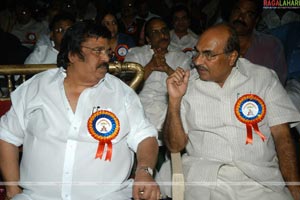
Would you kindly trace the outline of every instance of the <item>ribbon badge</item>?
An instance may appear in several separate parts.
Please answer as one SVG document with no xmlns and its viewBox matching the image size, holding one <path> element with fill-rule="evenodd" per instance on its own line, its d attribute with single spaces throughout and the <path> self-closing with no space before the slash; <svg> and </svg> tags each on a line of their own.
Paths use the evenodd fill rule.
<svg viewBox="0 0 300 200">
<path fill-rule="evenodd" d="M 109 111 L 105 110 L 98 110 L 98 111 L 92 114 L 88 120 L 87 127 L 88 125 L 88 130 L 92 137 L 99 141 L 98 147 L 95 158 L 99 158 L 102 159 L 103 154 L 105 146 L 106 145 L 107 145 L 107 149 L 105 161 L 111 161 L 112 155 L 112 145 L 111 140 L 115 138 L 118 134 L 120 129 L 120 125 L 119 120 L 115 115 L 115 114 Z"/>
<path fill-rule="evenodd" d="M 129 47 L 128 49 L 128 46 L 125 44 L 119 44 L 116 48 L 116 54 L 117 60 L 123 62 L 125 58 L 126 54 L 127 55 Z"/>
<path fill-rule="evenodd" d="M 236 117 L 238 118 L 238 120 L 245 124 L 246 124 L 247 135 L 246 144 L 252 144 L 253 140 L 252 131 L 252 127 L 254 130 L 260 137 L 263 141 L 267 138 L 259 131 L 258 124 L 264 117 L 266 113 L 266 107 L 264 102 L 259 96 L 252 94 L 246 94 L 242 96 L 237 100 L 237 101 L 234 108 Z"/>
</svg>

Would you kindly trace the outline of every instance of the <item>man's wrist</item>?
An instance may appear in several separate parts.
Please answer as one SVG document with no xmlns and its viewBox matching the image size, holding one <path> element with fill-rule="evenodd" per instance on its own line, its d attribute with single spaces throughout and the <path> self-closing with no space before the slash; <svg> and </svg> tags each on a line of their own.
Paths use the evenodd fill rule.
<svg viewBox="0 0 300 200">
<path fill-rule="evenodd" d="M 147 166 L 140 166 L 139 168 L 138 166 L 135 173 L 137 174 L 139 172 L 143 172 L 153 177 L 153 169 L 151 167 Z"/>
</svg>

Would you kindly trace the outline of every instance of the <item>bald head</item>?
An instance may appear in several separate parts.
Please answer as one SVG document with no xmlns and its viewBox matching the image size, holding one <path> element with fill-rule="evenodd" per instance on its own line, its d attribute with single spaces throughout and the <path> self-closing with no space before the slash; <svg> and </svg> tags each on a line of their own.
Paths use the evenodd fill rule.
<svg viewBox="0 0 300 200">
<path fill-rule="evenodd" d="M 201 36 L 196 46 L 196 51 L 197 53 L 193 60 L 194 65 L 198 72 L 200 79 L 206 81 L 212 81 L 218 83 L 222 87 L 230 73 L 232 69 L 235 65 L 238 58 L 239 52 L 239 41 L 237 36 L 235 32 L 229 25 L 225 24 L 218 24 L 207 29 Z"/>
<path fill-rule="evenodd" d="M 204 31 L 199 39 L 199 43 L 201 39 L 202 40 L 206 40 L 220 43 L 220 45 L 224 46 L 224 52 L 230 52 L 237 51 L 238 55 L 240 54 L 240 48 L 238 36 L 234 28 L 230 25 L 226 23 L 220 23 L 213 26 L 212 26 Z"/>
</svg>

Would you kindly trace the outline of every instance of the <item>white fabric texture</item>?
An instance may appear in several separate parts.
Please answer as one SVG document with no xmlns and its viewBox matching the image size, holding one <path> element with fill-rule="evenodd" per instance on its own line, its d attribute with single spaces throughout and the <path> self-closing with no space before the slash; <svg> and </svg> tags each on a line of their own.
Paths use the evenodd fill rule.
<svg viewBox="0 0 300 200">
<path fill-rule="evenodd" d="M 204 183 L 209 182 L 216 183 L 218 179 L 218 173 L 221 166 L 231 164 L 243 172 L 249 178 L 275 192 L 282 193 L 284 188 L 284 181 L 280 172 L 274 142 L 269 127 L 289 122 L 291 126 L 295 126 L 300 120 L 300 114 L 292 103 L 274 71 L 251 63 L 247 59 L 240 58 L 222 87 L 222 89 L 217 83 L 204 81 L 198 78 L 190 80 L 187 92 L 183 98 L 181 109 L 181 114 L 184 128 L 189 137 L 188 143 L 186 147 L 186 153 L 182 158 L 184 174 L 187 184 L 190 182 L 197 182 Z M 266 114 L 262 121 L 258 123 L 259 129 L 267 139 L 263 142 L 256 132 L 252 129 L 253 139 L 253 144 L 246 144 L 247 133 L 246 129 L 246 125 L 238 120 L 235 114 L 235 105 L 238 99 L 245 94 L 254 94 L 259 96 L 264 102 L 266 106 Z M 167 163 L 162 166 L 159 176 L 160 181 L 166 181 L 170 180 L 170 167 Z M 202 197 L 201 192 L 198 197 Z"/>
<path fill-rule="evenodd" d="M 79 97 L 75 114 L 71 108 L 65 94 L 63 83 L 66 74 L 63 67 L 46 71 L 36 75 L 18 87 L 11 95 L 12 107 L 0 120 L 0 139 L 18 146 L 23 145 L 23 155 L 20 167 L 20 185 L 24 187 L 24 193 L 36 200 L 48 200 L 69 199 L 74 200 L 91 199 L 99 199 L 125 189 L 129 197 L 131 195 L 130 181 L 128 179 L 134 160 L 134 153 L 137 149 L 139 143 L 147 137 L 157 137 L 157 132 L 146 118 L 140 101 L 136 93 L 119 79 L 109 74 L 93 87 L 84 90 Z M 89 134 L 87 123 L 92 113 L 98 110 L 107 110 L 115 114 L 120 123 L 120 130 L 116 138 L 112 140 L 112 158 L 110 162 L 104 160 L 108 148 L 105 148 L 103 159 L 95 158 L 99 142 Z"/>
<path fill-rule="evenodd" d="M 46 45 L 37 45 L 34 50 L 26 59 L 24 63 L 25 64 L 56 64 L 57 62 L 57 56 L 59 52 L 52 46 Z"/>
<path fill-rule="evenodd" d="M 196 46 L 199 36 L 193 32 L 189 29 L 188 30 L 188 34 L 184 36 L 181 38 L 178 37 L 173 28 L 173 30 L 170 31 L 170 41 L 171 39 L 170 45 L 175 48 L 176 48 L 181 51 L 183 51 L 189 49 L 194 49 L 195 45 Z"/>
<path fill-rule="evenodd" d="M 294 104 L 300 113 L 300 82 L 298 80 L 294 79 L 289 79 L 291 80 L 287 80 L 286 86 L 285 88 L 291 100 Z M 299 123 L 296 127 L 297 130 L 300 135 L 300 125 Z"/>
<path fill-rule="evenodd" d="M 39 39 L 40 35 L 46 34 L 49 32 L 48 27 L 45 27 L 43 23 L 35 21 L 36 20 L 32 19 L 25 25 L 17 23 L 13 26 L 11 33 L 17 37 L 18 37 L 22 44 L 32 49 L 37 41 Z"/>
<path fill-rule="evenodd" d="M 145 110 L 146 115 L 149 119 L 152 124 L 158 129 L 156 130 L 161 130 L 163 122 L 165 118 L 167 105 L 167 91 L 166 84 L 167 74 L 164 72 L 153 71 L 145 82 L 142 89 L 139 94 L 142 103 Z M 149 63 L 154 53 L 149 44 L 144 46 L 131 48 L 125 58 L 124 62 L 135 62 L 140 64 L 144 67 Z M 174 70 L 178 67 L 185 69 L 190 69 L 191 59 L 186 55 L 183 52 L 171 49 L 169 51 L 166 55 L 166 61 L 169 66 Z"/>
</svg>

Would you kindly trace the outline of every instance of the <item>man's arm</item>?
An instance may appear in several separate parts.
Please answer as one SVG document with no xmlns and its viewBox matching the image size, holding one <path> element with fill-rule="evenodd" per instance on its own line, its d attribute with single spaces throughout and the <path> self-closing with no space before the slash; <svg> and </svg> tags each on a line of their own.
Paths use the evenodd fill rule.
<svg viewBox="0 0 300 200">
<path fill-rule="evenodd" d="M 182 98 L 186 91 L 189 77 L 190 74 L 189 71 L 185 71 L 181 68 L 177 68 L 175 72 L 170 76 L 169 76 L 167 80 L 167 84 L 169 99 L 168 105 L 167 114 L 163 129 L 164 140 L 166 145 L 171 152 L 179 152 L 184 149 L 188 141 L 188 137 L 184 131 L 180 115 L 180 107 Z"/>
<path fill-rule="evenodd" d="M 2 177 L 5 182 L 18 182 L 20 177 L 19 168 L 19 148 L 16 146 L 12 144 L 6 142 L 2 140 L 0 140 L 0 169 L 2 176 Z M 17 194 L 22 192 L 21 188 L 17 185 L 6 185 L 6 197 L 11 198 Z"/>
<path fill-rule="evenodd" d="M 288 124 L 286 123 L 287 124 L 282 124 L 274 126 L 271 127 L 271 130 L 275 144 L 276 149 L 278 158 L 279 160 L 279 166 L 283 177 L 287 184 L 290 182 L 299 182 L 300 181 L 299 174 L 297 167 L 297 160 L 295 148 L 293 140 L 290 133 L 290 129 Z M 287 185 L 294 199 L 300 199 L 300 185 Z"/>
<path fill-rule="evenodd" d="M 160 191 L 158 186 L 153 177 L 147 170 L 147 168 L 152 168 L 150 169 L 154 170 L 157 160 L 158 150 L 158 144 L 156 138 L 152 137 L 149 137 L 145 139 L 138 145 L 137 154 L 137 167 L 135 175 L 135 181 L 133 189 L 133 196 L 135 200 L 144 199 L 155 200 L 159 199 L 160 195 Z"/>
</svg>

